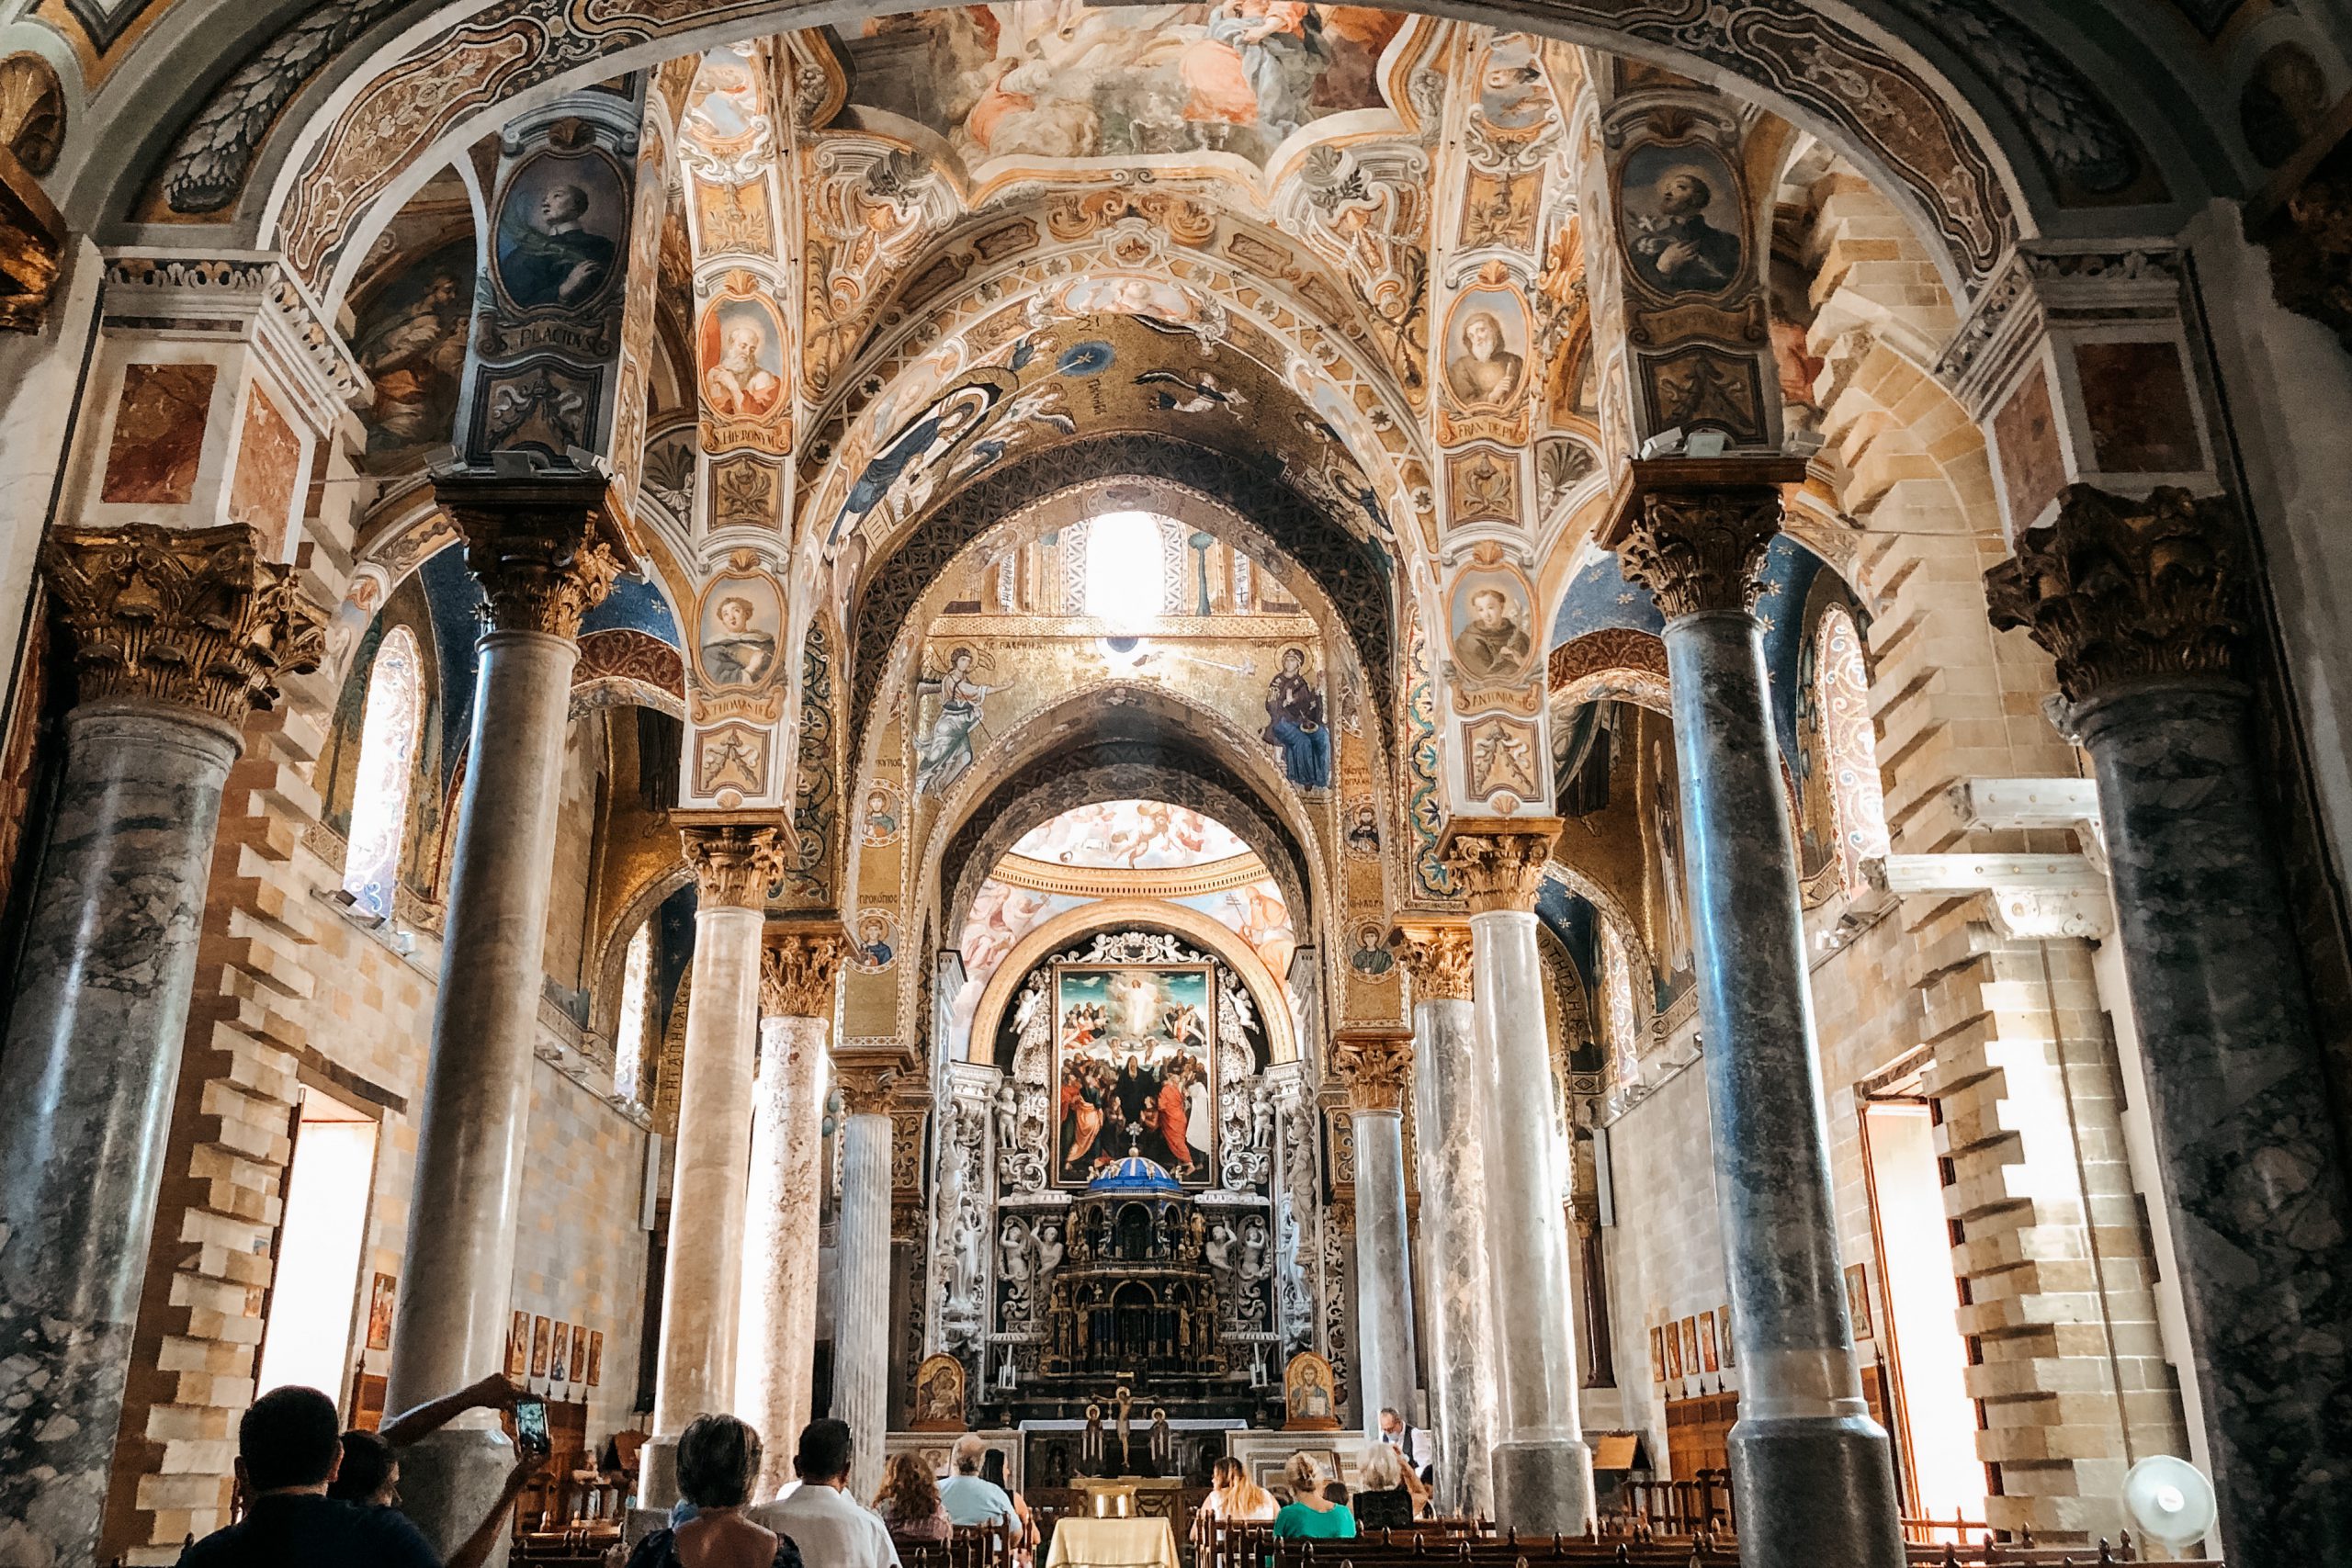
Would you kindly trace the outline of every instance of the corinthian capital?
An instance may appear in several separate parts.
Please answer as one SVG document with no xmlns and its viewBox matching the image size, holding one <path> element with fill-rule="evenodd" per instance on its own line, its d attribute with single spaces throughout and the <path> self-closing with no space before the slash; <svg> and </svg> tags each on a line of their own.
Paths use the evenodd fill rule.
<svg viewBox="0 0 2352 1568">
<path fill-rule="evenodd" d="M 1440 856 L 1465 889 L 1472 914 L 1505 911 L 1532 912 L 1545 862 L 1563 825 L 1561 818 L 1454 818 L 1439 843 Z"/>
<path fill-rule="evenodd" d="M 2178 488 L 2160 487 L 2143 500 L 2131 500 L 2082 483 L 2066 489 L 2053 522 L 2024 532 L 2013 558 L 1988 570 L 1985 579 L 1991 621 L 1999 629 L 2021 627 L 2055 660 L 2061 689 L 2070 702 L 2082 703 L 2119 682 L 2171 677 L 2228 675 L 2233 671 L 2248 626 L 2248 585 L 2242 536 L 2234 510 L 2224 497 L 2198 498 Z"/>
<path fill-rule="evenodd" d="M 500 631 L 530 631 L 573 638 L 586 612 L 604 600 L 630 554 L 619 527 L 620 509 L 603 476 L 593 473 L 541 473 L 516 476 L 466 470 L 435 474 L 435 502 L 450 514 L 465 541 L 467 567 L 486 592 L 490 625 Z"/>
<path fill-rule="evenodd" d="M 193 531 L 134 524 L 109 530 L 61 530 L 42 543 L 40 558 L 47 582 L 74 634 L 81 701 L 139 698 L 187 706 L 241 727 L 250 709 L 273 706 L 279 675 L 317 670 L 322 657 L 324 614 L 298 592 L 289 568 L 262 559 L 254 529 L 242 524 Z"/>
<path fill-rule="evenodd" d="M 893 1110 L 898 1084 L 910 1066 L 903 1053 L 896 1051 L 843 1050 L 833 1054 L 833 1075 L 843 1099 L 845 1111 L 852 1116 L 889 1114 Z"/>
<path fill-rule="evenodd" d="M 1636 460 L 1617 513 L 1604 529 L 1600 543 L 1617 551 L 1624 577 L 1647 588 L 1667 619 L 1706 611 L 1747 609 L 1767 548 L 1782 524 L 1782 485 L 1803 481 L 1804 460 L 1767 457 Z"/>
<path fill-rule="evenodd" d="M 1399 1111 L 1409 1087 L 1413 1057 L 1413 1034 L 1408 1028 L 1343 1029 L 1334 1038 L 1331 1057 L 1334 1073 L 1350 1084 L 1351 1104 L 1360 1111 Z"/>
<path fill-rule="evenodd" d="M 1415 1000 L 1470 1000 L 1472 996 L 1472 935 L 1465 922 L 1408 922 L 1392 930 L 1387 943 L 1411 979 Z"/>
<path fill-rule="evenodd" d="M 696 875 L 700 906 L 757 909 L 764 907 L 768 889 L 783 874 L 787 857 L 783 830 L 778 827 L 731 823 L 684 827 L 681 830 L 684 858 Z"/>
<path fill-rule="evenodd" d="M 831 1019 L 836 979 L 848 943 L 838 924 L 808 922 L 786 926 L 771 925 L 764 939 L 762 956 L 761 1007 L 763 1016 Z"/>
</svg>

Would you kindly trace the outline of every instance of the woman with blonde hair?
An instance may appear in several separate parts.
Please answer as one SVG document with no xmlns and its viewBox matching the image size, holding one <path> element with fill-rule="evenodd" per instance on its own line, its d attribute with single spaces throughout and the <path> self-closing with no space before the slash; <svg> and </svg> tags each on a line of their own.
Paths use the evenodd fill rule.
<svg viewBox="0 0 2352 1568">
<path fill-rule="evenodd" d="M 1272 1534 L 1281 1539 L 1354 1539 L 1358 1533 L 1356 1518 L 1349 1507 L 1325 1500 L 1320 1489 L 1321 1472 L 1315 1460 L 1306 1453 L 1297 1453 L 1285 1464 L 1284 1480 L 1293 1498 L 1275 1517 Z"/>
<path fill-rule="evenodd" d="M 1211 1543 L 1214 1519 L 1231 1525 L 1270 1522 L 1275 1518 L 1280 1507 L 1272 1494 L 1250 1479 L 1243 1466 L 1230 1456 L 1217 1460 L 1213 1469 L 1213 1488 L 1197 1511 L 1193 1533 L 1194 1540 L 1204 1547 Z"/>
<path fill-rule="evenodd" d="M 890 1455 L 874 1505 L 894 1540 L 914 1542 L 943 1542 L 952 1539 L 952 1523 L 930 1469 L 914 1451 Z"/>
</svg>

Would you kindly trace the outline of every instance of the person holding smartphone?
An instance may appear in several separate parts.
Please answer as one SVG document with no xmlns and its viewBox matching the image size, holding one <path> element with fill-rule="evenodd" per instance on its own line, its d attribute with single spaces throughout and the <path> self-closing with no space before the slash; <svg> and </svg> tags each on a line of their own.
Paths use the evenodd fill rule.
<svg viewBox="0 0 2352 1568">
<path fill-rule="evenodd" d="M 481 1568 L 497 1545 L 507 1510 L 545 1455 L 527 1453 L 518 1460 L 488 1517 L 444 1562 L 410 1520 L 390 1506 L 329 1495 L 345 1455 L 336 1406 L 329 1397 L 316 1389 L 289 1385 L 272 1390 L 254 1402 L 240 1420 L 236 1472 L 249 1500 L 243 1517 L 190 1545 L 180 1557 L 181 1568 L 263 1568 L 277 1564 L 333 1563 L 335 1568 Z"/>
</svg>

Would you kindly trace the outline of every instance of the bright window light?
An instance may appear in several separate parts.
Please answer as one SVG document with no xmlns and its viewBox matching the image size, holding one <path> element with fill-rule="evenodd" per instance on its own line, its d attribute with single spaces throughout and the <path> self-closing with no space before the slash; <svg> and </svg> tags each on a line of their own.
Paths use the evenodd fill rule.
<svg viewBox="0 0 2352 1568">
<path fill-rule="evenodd" d="M 1136 633 L 1145 629 L 1160 615 L 1164 600 L 1164 568 L 1159 519 L 1145 513 L 1128 512 L 1099 515 L 1089 524 L 1084 592 L 1085 615 L 1109 623 L 1112 633 Z"/>
</svg>

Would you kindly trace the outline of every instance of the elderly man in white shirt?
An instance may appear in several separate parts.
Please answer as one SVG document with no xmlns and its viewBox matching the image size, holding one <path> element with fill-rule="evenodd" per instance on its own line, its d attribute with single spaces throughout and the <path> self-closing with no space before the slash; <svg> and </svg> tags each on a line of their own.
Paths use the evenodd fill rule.
<svg viewBox="0 0 2352 1568">
<path fill-rule="evenodd" d="M 846 1494 L 851 1464 L 851 1437 L 845 1422 L 822 1418 L 810 1423 L 801 1434 L 794 1462 L 799 1482 L 774 1501 L 747 1510 L 745 1517 L 794 1542 L 808 1568 L 899 1568 L 899 1559 L 882 1518 Z"/>
<path fill-rule="evenodd" d="M 950 1456 L 954 1474 L 940 1483 L 937 1491 L 954 1526 L 1000 1525 L 1011 1528 L 1015 1522 L 1013 1505 L 1006 1491 L 980 1475 L 988 1445 L 978 1436 L 967 1433 L 957 1439 Z"/>
</svg>

